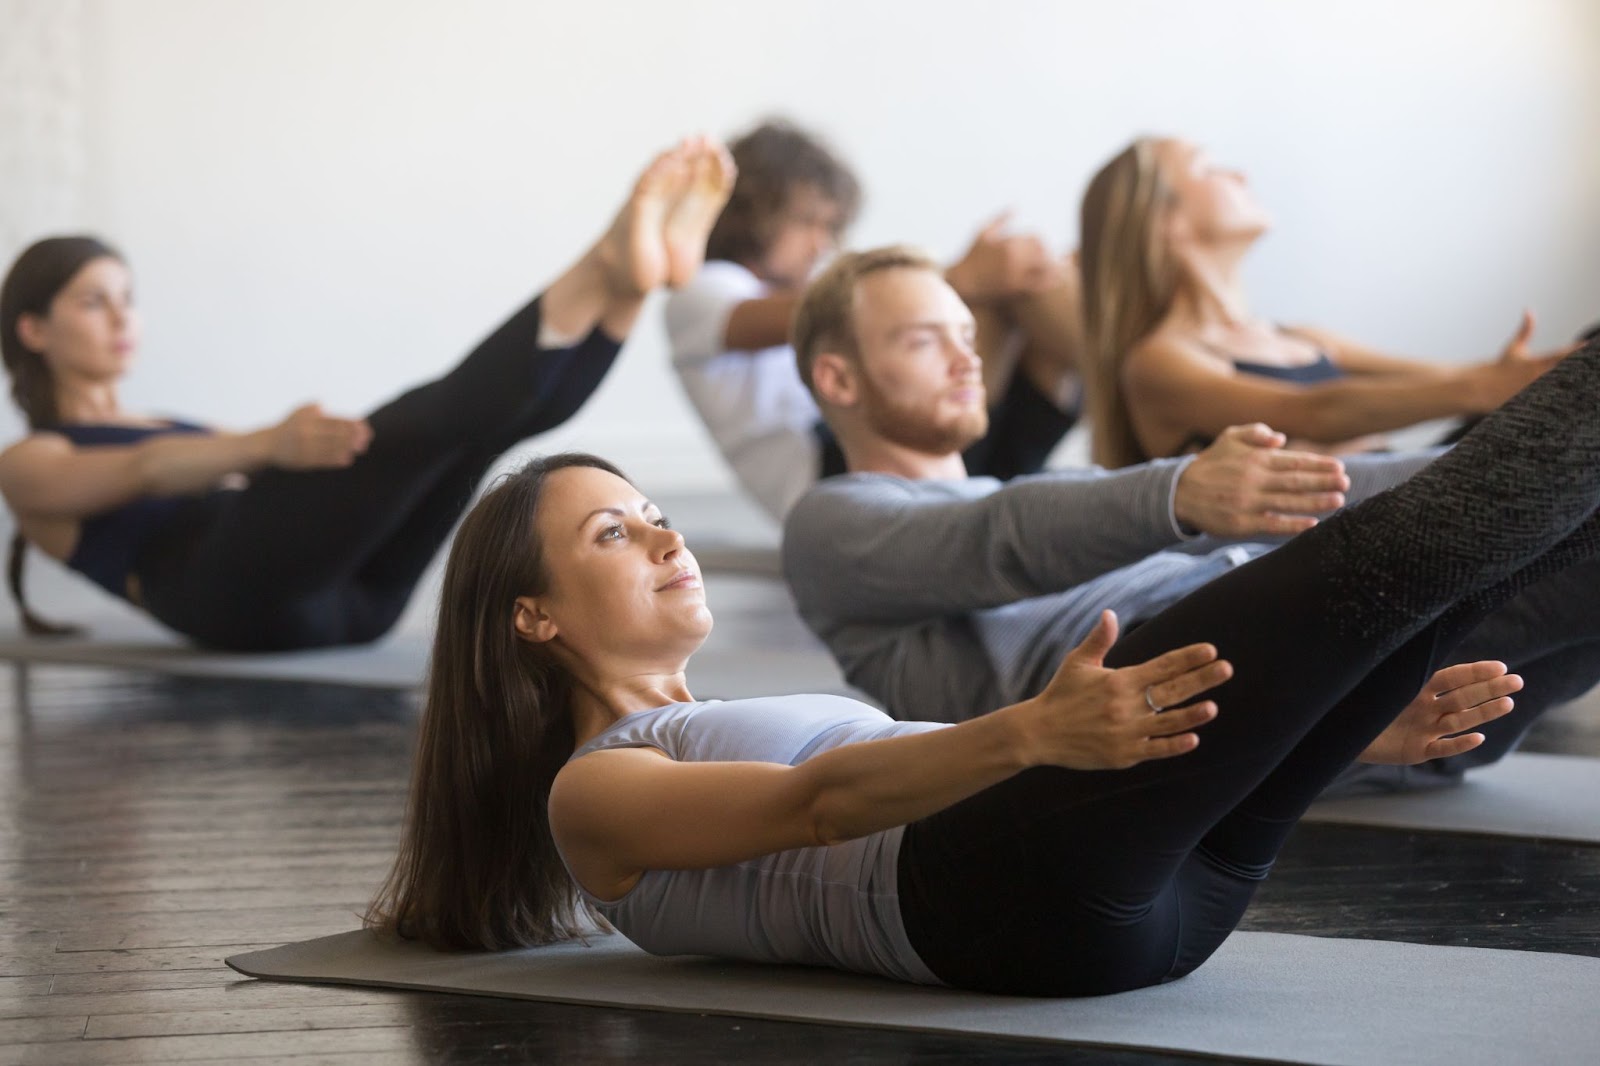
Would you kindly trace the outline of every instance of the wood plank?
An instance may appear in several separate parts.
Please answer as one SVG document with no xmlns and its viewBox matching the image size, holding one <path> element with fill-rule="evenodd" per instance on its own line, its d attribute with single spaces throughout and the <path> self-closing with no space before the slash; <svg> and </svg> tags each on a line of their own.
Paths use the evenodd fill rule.
<svg viewBox="0 0 1600 1066">
<path fill-rule="evenodd" d="M 32 1043 L 0 1047 L 0 1066 L 29 1066 L 46 1061 L 53 1066 L 121 1066 L 133 1062 L 187 1062 L 197 1060 L 245 1061 L 256 1060 L 282 1061 L 301 1055 L 357 1052 L 396 1055 L 417 1050 L 413 1033 L 405 1028 L 393 1027 L 274 1033 L 269 1038 L 255 1033 L 100 1040 L 46 1044 Z"/>
<path fill-rule="evenodd" d="M 59 951 L 133 949 L 163 947 L 208 946 L 224 947 L 268 938 L 281 943 L 347 931 L 360 925 L 359 915 L 347 907 L 290 907 L 259 911 L 244 915 L 226 911 L 201 912 L 184 915 L 146 915 L 127 920 L 88 918 L 76 927 L 63 931 L 58 942 Z"/>
<path fill-rule="evenodd" d="M 362 911 L 380 884 L 383 877 L 367 875 L 353 881 L 344 880 L 288 886 L 214 891 L 202 890 L 143 891 L 51 897 L 41 900 L 0 898 L 0 913 L 13 912 L 25 905 L 36 921 L 52 924 L 71 920 L 74 916 L 91 917 L 154 915 L 211 911 L 256 911 L 280 907 L 292 899 L 297 906 L 342 908 L 351 913 Z"/>
<path fill-rule="evenodd" d="M 0 997 L 0 1018 L 158 1013 L 238 1009 L 260 1006 L 303 1007 L 391 1003 L 404 994 L 390 990 L 268 982 L 239 977 L 232 983 L 210 987 L 147 991 Z"/>
<path fill-rule="evenodd" d="M 241 976 L 224 965 L 207 968 L 142 971 L 81 973 L 52 975 L 51 994 L 101 994 L 105 993 L 213 987 L 238 981 Z"/>
<path fill-rule="evenodd" d="M 53 939 L 46 951 L 0 955 L 0 974 L 11 976 L 46 974 L 108 973 L 117 972 L 156 972 L 172 970 L 217 968 L 222 956 L 213 948 L 167 948 L 127 950 L 56 952 Z M 276 947 L 279 941 L 229 946 L 225 954 Z"/>
<path fill-rule="evenodd" d="M 87 1016 L 77 1016 L 69 1014 L 39 1017 L 7 1018 L 0 1019 L 0 1045 L 17 1044 L 33 1044 L 81 1039 L 89 1020 Z M 47 1057 L 41 1056 L 40 1061 L 46 1061 Z"/>
<path fill-rule="evenodd" d="M 274 1007 L 170 1013 L 128 1013 L 90 1016 L 85 1035 L 89 1039 L 234 1033 L 406 1026 L 416 1017 L 407 1005 L 398 1002 L 350 1006 Z"/>
<path fill-rule="evenodd" d="M 10 997 L 47 994 L 51 991 L 52 979 L 48 974 L 37 976 L 12 976 L 0 977 L 0 996 Z"/>
</svg>

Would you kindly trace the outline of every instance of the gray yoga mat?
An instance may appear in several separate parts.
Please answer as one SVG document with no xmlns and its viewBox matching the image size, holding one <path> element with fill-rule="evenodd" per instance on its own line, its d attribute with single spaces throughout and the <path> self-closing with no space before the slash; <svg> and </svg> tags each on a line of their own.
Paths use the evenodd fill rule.
<svg viewBox="0 0 1600 1066">
<path fill-rule="evenodd" d="M 1372 1063 L 1459 1066 L 1521 1062 L 1590 1064 L 1600 1043 L 1600 959 L 1569 955 L 1237 932 L 1205 966 L 1180 982 L 1134 992 L 1086 999 L 1026 999 L 972 994 L 814 969 L 647 955 L 619 936 L 498 954 L 443 953 L 357 931 L 230 957 L 227 965 L 250 977 L 460 993 L 639 1009 L 731 1015 L 817 1023 L 1165 1050 L 1269 1061 L 1358 1066 Z"/>
<path fill-rule="evenodd" d="M 1306 821 L 1407 829 L 1480 833 L 1600 844 L 1600 759 L 1580 756 L 1515 753 L 1490 766 L 1468 772 L 1460 784 L 1426 790 L 1348 797 L 1317 802 L 1305 817 Z"/>
</svg>

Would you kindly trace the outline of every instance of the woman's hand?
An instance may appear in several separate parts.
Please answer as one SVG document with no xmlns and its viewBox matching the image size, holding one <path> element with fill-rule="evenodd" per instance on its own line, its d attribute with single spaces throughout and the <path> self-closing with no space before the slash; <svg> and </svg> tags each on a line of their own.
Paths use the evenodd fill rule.
<svg viewBox="0 0 1600 1066">
<path fill-rule="evenodd" d="M 1432 676 L 1419 694 L 1381 734 L 1360 754 L 1358 762 L 1377 764 L 1410 765 L 1463 753 L 1479 746 L 1486 739 L 1482 733 L 1464 732 L 1509 713 L 1515 706 L 1510 694 L 1520 690 L 1524 682 L 1519 675 L 1508 673 L 1505 664 L 1494 661 L 1482 661 L 1443 668 Z"/>
<path fill-rule="evenodd" d="M 348 467 L 368 448 L 373 432 L 365 420 L 341 418 L 325 414 L 319 404 L 308 404 L 297 409 L 280 423 L 266 431 L 271 465 L 290 470 L 307 470 Z"/>
<path fill-rule="evenodd" d="M 1485 379 L 1485 388 L 1479 406 L 1482 413 L 1494 410 L 1580 347 L 1577 343 L 1548 352 L 1533 352 L 1530 345 L 1536 322 L 1531 311 L 1525 309 L 1516 332 L 1494 361 L 1482 365 L 1479 369 Z"/>
<path fill-rule="evenodd" d="M 1120 669 L 1107 669 L 1102 662 L 1118 636 L 1116 614 L 1105 610 L 1093 632 L 1065 658 L 1052 681 L 1040 695 L 1020 706 L 1027 708 L 1028 751 L 1038 763 L 1083 770 L 1121 769 L 1149 760 L 1183 754 L 1196 748 L 1200 739 L 1193 730 L 1211 720 L 1218 711 L 1211 700 L 1183 706 L 1190 699 L 1230 678 L 1233 668 L 1208 644 L 1197 644 L 1174 650 L 1144 663 Z"/>
</svg>

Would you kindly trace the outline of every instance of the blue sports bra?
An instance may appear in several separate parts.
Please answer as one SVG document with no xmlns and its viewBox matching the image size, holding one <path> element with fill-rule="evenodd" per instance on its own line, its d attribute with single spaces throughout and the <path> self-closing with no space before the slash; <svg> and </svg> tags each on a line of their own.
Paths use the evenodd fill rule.
<svg viewBox="0 0 1600 1066">
<path fill-rule="evenodd" d="M 78 544 L 67 562 L 68 566 L 120 598 L 128 599 L 127 581 L 140 552 L 149 540 L 188 499 L 181 497 L 142 497 L 124 505 L 82 520 Z M 205 434 L 211 431 L 203 427 L 179 421 L 171 421 L 163 427 L 137 427 L 101 424 L 61 424 L 45 428 L 68 438 L 79 447 L 126 446 L 157 436 L 176 434 Z"/>
<path fill-rule="evenodd" d="M 1291 366 L 1258 363 L 1235 359 L 1210 345 L 1205 345 L 1218 354 L 1228 358 L 1238 372 L 1304 385 L 1336 380 L 1346 376 L 1345 372 L 1339 368 L 1321 348 L 1317 349 L 1315 362 Z M 1177 454 L 1183 454 L 1203 449 L 1211 444 L 1215 438 L 1203 434 L 1195 433 L 1185 440 Z"/>
<path fill-rule="evenodd" d="M 1310 384 L 1339 379 L 1345 376 L 1345 372 L 1336 365 L 1325 352 L 1319 349 L 1315 362 L 1291 366 L 1285 366 L 1233 360 L 1233 365 L 1238 371 L 1254 375 L 1302 384 Z"/>
</svg>

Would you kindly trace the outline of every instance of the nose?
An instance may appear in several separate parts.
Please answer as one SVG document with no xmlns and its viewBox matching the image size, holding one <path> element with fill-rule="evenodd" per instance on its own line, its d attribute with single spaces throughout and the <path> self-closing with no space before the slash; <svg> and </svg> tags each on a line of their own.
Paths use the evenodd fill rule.
<svg viewBox="0 0 1600 1066">
<path fill-rule="evenodd" d="M 952 373 L 958 377 L 963 377 L 981 370 L 982 362 L 981 357 L 972 344 L 962 337 L 956 336 L 951 339 L 947 346 L 950 356 Z"/>
<path fill-rule="evenodd" d="M 658 561 L 668 561 L 680 553 L 684 549 L 685 543 L 683 535 L 674 528 L 653 527 L 658 535 L 655 539 L 653 545 L 653 552 Z"/>
</svg>

